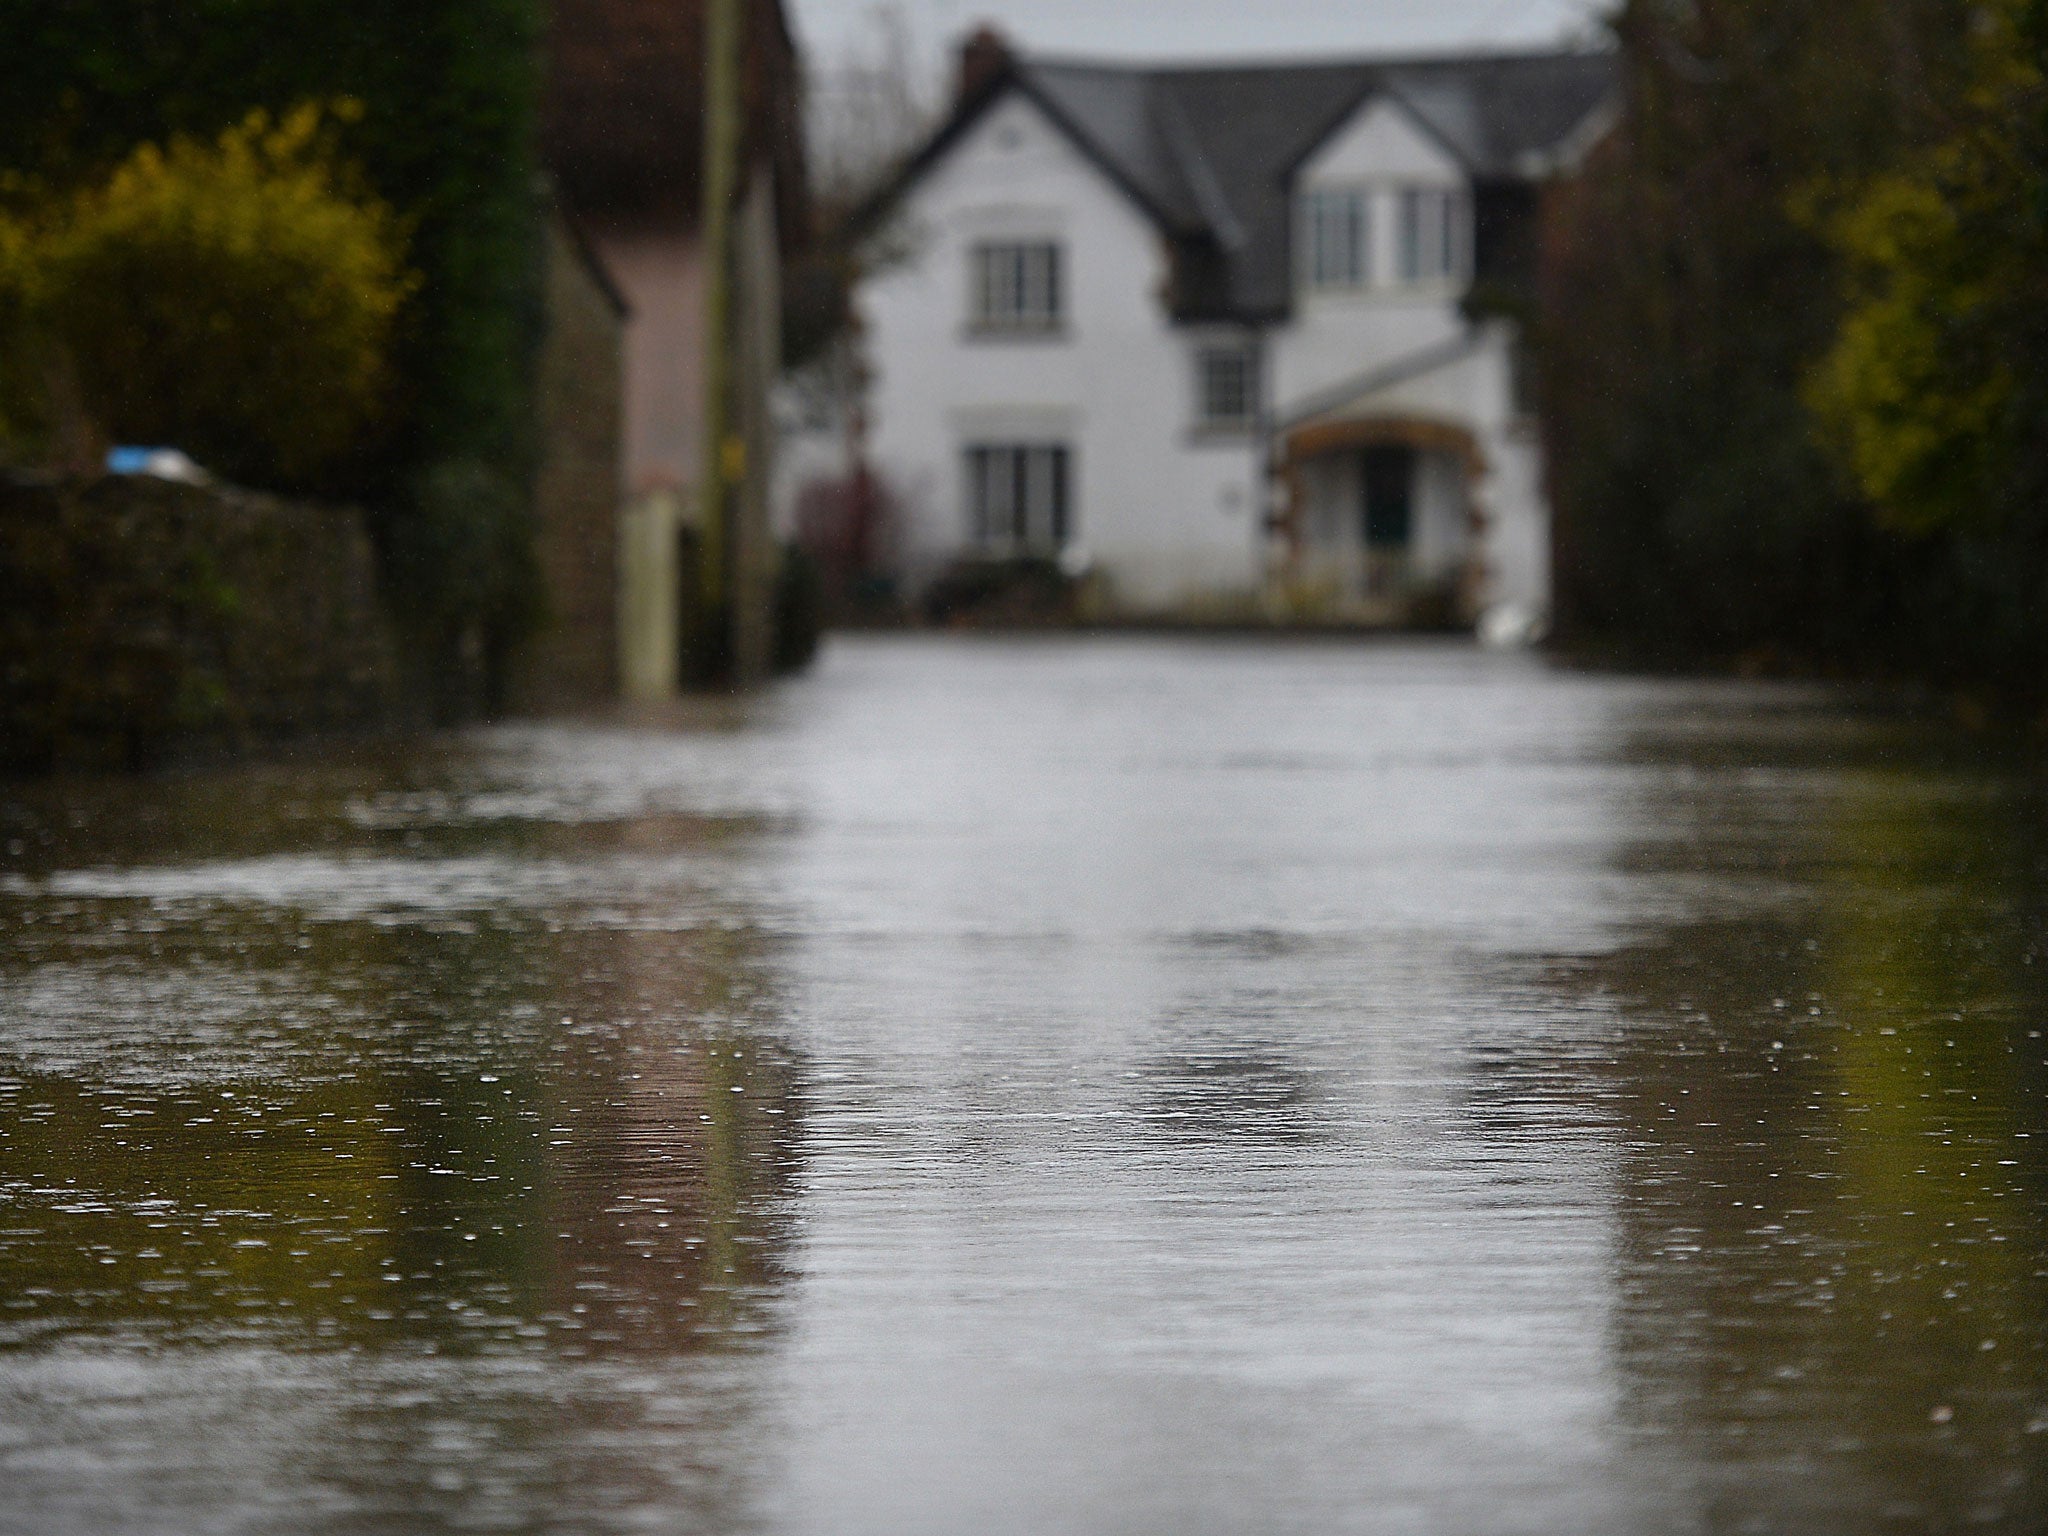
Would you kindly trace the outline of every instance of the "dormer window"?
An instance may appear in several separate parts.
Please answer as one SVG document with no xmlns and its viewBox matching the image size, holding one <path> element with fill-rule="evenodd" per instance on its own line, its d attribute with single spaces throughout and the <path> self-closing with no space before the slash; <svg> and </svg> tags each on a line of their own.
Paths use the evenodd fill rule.
<svg viewBox="0 0 2048 1536">
<path fill-rule="evenodd" d="M 1462 277 L 1467 265 L 1467 202 L 1458 192 L 1447 188 L 1407 187 L 1400 192 L 1398 243 L 1400 278 L 1410 284 L 1440 282 Z"/>
<path fill-rule="evenodd" d="M 1369 192 L 1362 188 L 1311 191 L 1302 198 L 1303 278 L 1309 287 L 1317 289 L 1359 289 L 1371 282 L 1371 233 Z"/>
<path fill-rule="evenodd" d="M 985 332 L 1046 332 L 1058 329 L 1062 319 L 1061 249 L 1054 242 L 985 242 L 972 247 L 970 277 L 971 326 Z"/>
</svg>

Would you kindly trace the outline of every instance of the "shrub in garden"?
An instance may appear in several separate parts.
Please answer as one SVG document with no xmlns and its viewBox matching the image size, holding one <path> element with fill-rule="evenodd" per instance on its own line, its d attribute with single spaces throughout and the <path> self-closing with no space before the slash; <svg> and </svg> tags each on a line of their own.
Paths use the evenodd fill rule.
<svg viewBox="0 0 2048 1536">
<path fill-rule="evenodd" d="M 209 141 L 182 136 L 136 149 L 102 181 L 18 215 L 0 239 L 1 279 L 41 368 L 42 398 L 5 414 L 51 422 L 72 407 L 114 441 L 173 444 L 229 478 L 273 486 L 314 487 L 341 462 L 362 455 L 391 418 L 394 328 L 417 282 L 403 264 L 404 230 L 392 212 L 329 154 L 327 112 L 307 104 L 276 118 L 257 110 Z M 75 394 L 75 402 L 48 399 L 52 383 Z M 21 400 L 25 381 L 15 377 L 10 393 Z"/>
</svg>

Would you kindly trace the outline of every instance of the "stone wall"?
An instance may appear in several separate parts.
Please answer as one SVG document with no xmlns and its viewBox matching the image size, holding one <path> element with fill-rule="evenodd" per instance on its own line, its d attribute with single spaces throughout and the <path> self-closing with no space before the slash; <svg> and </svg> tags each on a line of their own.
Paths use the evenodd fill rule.
<svg viewBox="0 0 2048 1536">
<path fill-rule="evenodd" d="M 392 723 L 403 709 L 397 652 L 379 597 L 375 557 L 360 514 L 349 509 L 302 504 L 252 492 L 133 477 L 45 480 L 0 476 L 0 772 L 30 772 L 79 767 L 144 767 L 185 753 L 233 749 L 312 734 L 372 729 Z"/>
</svg>

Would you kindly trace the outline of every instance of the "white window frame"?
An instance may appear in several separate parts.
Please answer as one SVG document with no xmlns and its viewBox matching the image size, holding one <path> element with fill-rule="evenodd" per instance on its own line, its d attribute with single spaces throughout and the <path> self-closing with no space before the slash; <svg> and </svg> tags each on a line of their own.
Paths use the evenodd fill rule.
<svg viewBox="0 0 2048 1536">
<path fill-rule="evenodd" d="M 1074 541 L 1074 454 L 1065 441 L 991 440 L 965 443 L 962 454 L 965 521 L 970 546 L 983 554 L 1001 557 L 1032 556 L 1056 558 Z"/>
<path fill-rule="evenodd" d="M 978 240 L 969 247 L 969 329 L 980 334 L 1046 334 L 1058 332 L 1063 325 L 1065 296 L 1064 252 L 1060 241 L 1041 239 L 1017 240 Z"/>
<path fill-rule="evenodd" d="M 1470 274 L 1471 202 L 1463 190 L 1448 185 L 1406 185 L 1397 190 L 1396 245 L 1396 271 L 1405 286 L 1423 286 L 1461 282 Z"/>
<path fill-rule="evenodd" d="M 1215 340 L 1198 343 L 1194 349 L 1194 413 L 1197 430 L 1207 432 L 1244 432 L 1254 425 L 1259 405 L 1259 383 L 1256 355 L 1252 347 L 1242 340 Z M 1236 368 L 1236 410 L 1218 410 L 1219 395 L 1213 370 L 1221 366 Z"/>
<path fill-rule="evenodd" d="M 1304 287 L 1312 291 L 1329 292 L 1361 291 L 1374 285 L 1374 217 L 1372 188 L 1365 185 L 1311 187 L 1299 197 L 1299 225 L 1301 240 L 1300 276 Z"/>
</svg>

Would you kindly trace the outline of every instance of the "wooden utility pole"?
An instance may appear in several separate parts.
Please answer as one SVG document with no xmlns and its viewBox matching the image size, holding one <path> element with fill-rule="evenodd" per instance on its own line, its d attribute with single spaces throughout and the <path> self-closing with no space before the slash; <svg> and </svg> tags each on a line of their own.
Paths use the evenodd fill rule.
<svg viewBox="0 0 2048 1536">
<path fill-rule="evenodd" d="M 740 83 L 744 0 L 704 0 L 704 52 L 702 205 L 701 226 L 704 257 L 703 322 L 703 426 L 699 571 L 704 620 L 698 641 L 719 661 L 730 648 L 732 604 L 739 596 L 728 577 L 732 489 L 746 468 L 733 426 L 734 355 L 733 351 L 734 211 L 742 107 Z"/>
</svg>

